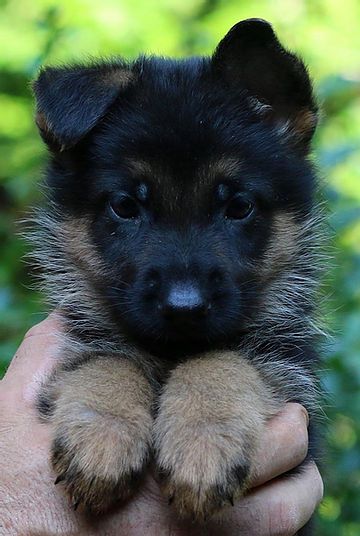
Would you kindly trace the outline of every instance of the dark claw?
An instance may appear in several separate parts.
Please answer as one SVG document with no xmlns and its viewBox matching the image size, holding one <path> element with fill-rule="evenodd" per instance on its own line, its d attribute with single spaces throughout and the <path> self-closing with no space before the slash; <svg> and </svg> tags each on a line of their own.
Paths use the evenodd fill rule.
<svg viewBox="0 0 360 536">
<path fill-rule="evenodd" d="M 234 501 L 233 496 L 231 496 L 228 498 L 230 504 L 232 505 L 230 506 L 234 506 Z"/>
<path fill-rule="evenodd" d="M 60 475 L 55 479 L 54 484 L 55 485 L 56 485 L 65 479 L 65 476 L 64 475 Z"/>
<path fill-rule="evenodd" d="M 168 498 L 168 505 L 171 505 L 173 503 L 174 499 L 174 494 L 172 495 Z"/>
</svg>

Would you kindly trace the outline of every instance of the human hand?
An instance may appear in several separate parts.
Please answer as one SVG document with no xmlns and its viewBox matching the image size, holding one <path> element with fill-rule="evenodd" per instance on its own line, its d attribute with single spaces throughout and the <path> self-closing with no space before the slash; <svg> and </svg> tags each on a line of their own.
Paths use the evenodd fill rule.
<svg viewBox="0 0 360 536">
<path fill-rule="evenodd" d="M 51 426 L 40 422 L 34 405 L 37 393 L 42 380 L 52 369 L 56 362 L 60 325 L 51 317 L 30 330 L 12 361 L 4 378 L 0 383 L 0 536 L 144 536 L 159 536 L 171 534 L 175 536 L 209 536 L 221 534 L 227 536 L 242 534 L 248 536 L 294 535 L 307 522 L 321 499 L 323 490 L 321 477 L 314 463 L 308 464 L 303 472 L 290 478 L 279 476 L 295 467 L 304 460 L 307 450 L 307 414 L 305 409 L 297 404 L 287 404 L 281 413 L 270 421 L 257 456 L 257 474 L 252 477 L 252 489 L 248 495 L 237 502 L 234 507 L 229 506 L 220 520 L 212 520 L 202 527 L 177 520 L 164 498 L 150 470 L 143 485 L 133 500 L 124 505 L 120 505 L 117 511 L 97 519 L 72 511 L 60 486 L 54 486 L 54 477 L 49 462 Z"/>
</svg>

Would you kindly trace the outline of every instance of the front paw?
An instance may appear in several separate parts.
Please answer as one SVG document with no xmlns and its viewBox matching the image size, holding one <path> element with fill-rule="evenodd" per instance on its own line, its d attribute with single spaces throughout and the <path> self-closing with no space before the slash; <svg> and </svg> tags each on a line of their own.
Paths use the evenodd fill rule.
<svg viewBox="0 0 360 536">
<path fill-rule="evenodd" d="M 75 510 L 79 505 L 93 513 L 102 513 L 131 497 L 139 485 L 139 480 L 142 476 L 148 457 L 148 444 L 139 435 L 134 434 L 126 422 L 122 422 L 110 416 L 95 415 L 93 411 L 83 408 L 83 415 L 79 414 L 75 417 L 69 415 L 68 423 L 57 428 L 51 451 L 51 463 L 57 476 L 55 483 L 62 483 L 69 497 L 72 506 Z"/>
<path fill-rule="evenodd" d="M 131 361 L 104 357 L 86 362 L 74 370 L 65 371 L 60 369 L 41 390 L 39 401 L 39 409 L 43 411 L 54 428 L 51 456 L 52 465 L 57 477 L 55 482 L 60 482 L 67 492 L 74 507 L 81 505 L 86 509 L 95 513 L 104 512 L 121 501 L 127 500 L 138 488 L 138 482 L 145 470 L 149 456 L 153 418 L 151 412 L 153 397 L 152 389 L 145 377 Z"/>
<path fill-rule="evenodd" d="M 205 520 L 222 509 L 226 504 L 230 504 L 246 491 L 256 449 L 267 418 L 275 408 L 272 399 L 272 395 L 253 366 L 239 355 L 230 352 L 222 354 L 214 353 L 198 357 L 181 364 L 173 370 L 164 388 L 159 401 L 159 408 L 154 427 L 154 441 L 158 468 L 163 477 L 163 489 L 180 515 L 200 522 Z"/>
<path fill-rule="evenodd" d="M 197 444 L 192 443 L 186 451 L 175 453 L 172 465 L 168 464 L 166 469 L 159 466 L 162 491 L 180 516 L 199 522 L 204 522 L 227 506 L 233 506 L 235 500 L 243 494 L 247 487 L 250 465 L 248 460 L 242 456 L 232 459 L 224 459 L 220 445 L 207 445 L 202 448 Z"/>
</svg>

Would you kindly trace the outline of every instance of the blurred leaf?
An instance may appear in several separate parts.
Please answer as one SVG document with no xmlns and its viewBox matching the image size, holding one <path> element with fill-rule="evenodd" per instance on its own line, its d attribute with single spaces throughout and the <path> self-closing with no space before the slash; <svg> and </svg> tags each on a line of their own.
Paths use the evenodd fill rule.
<svg viewBox="0 0 360 536">
<path fill-rule="evenodd" d="M 349 226 L 354 225 L 355 223 L 360 221 L 360 206 L 349 206 L 339 210 L 335 213 L 333 213 L 329 219 L 331 226 L 338 232 Z"/>
<path fill-rule="evenodd" d="M 347 105 L 356 99 L 360 99 L 360 79 L 350 79 L 340 75 L 333 75 L 326 78 L 318 85 L 318 96 L 326 116 L 331 116 L 341 112 Z"/>
<path fill-rule="evenodd" d="M 320 167 L 325 169 L 334 167 L 342 163 L 355 153 L 358 153 L 360 150 L 360 141 L 358 142 L 349 144 L 339 145 L 335 147 L 327 148 L 322 149 L 324 150 L 318 150 L 317 155 Z"/>
</svg>

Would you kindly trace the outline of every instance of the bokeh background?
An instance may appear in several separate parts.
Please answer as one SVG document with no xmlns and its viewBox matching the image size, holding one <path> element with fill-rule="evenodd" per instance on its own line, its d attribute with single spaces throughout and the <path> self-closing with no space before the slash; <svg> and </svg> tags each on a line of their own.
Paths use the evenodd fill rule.
<svg viewBox="0 0 360 536">
<path fill-rule="evenodd" d="M 40 201 L 39 184 L 45 153 L 33 123 L 33 103 L 29 84 L 41 64 L 56 63 L 92 56 L 115 54 L 133 57 L 142 52 L 180 56 L 211 52 L 218 41 L 235 22 L 248 17 L 262 17 L 272 22 L 283 42 L 301 54 L 311 71 L 322 108 L 322 121 L 315 140 L 314 150 L 324 182 L 323 193 L 326 199 L 331 237 L 331 268 L 324 285 L 326 319 L 334 338 L 325 350 L 322 380 L 330 395 L 326 405 L 327 423 L 325 465 L 326 495 L 319 512 L 319 536 L 360 536 L 360 84 L 360 0 L 348 0 L 66 0 L 56 3 L 52 0 L 0 0 L 0 374 L 4 371 L 26 329 L 45 316 L 45 307 L 40 295 L 30 288 L 29 270 L 22 260 L 27 245 L 16 235 L 16 223 L 25 216 L 31 206 Z"/>
</svg>

